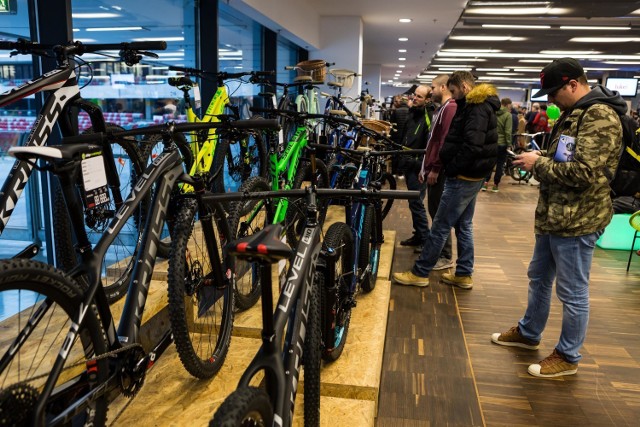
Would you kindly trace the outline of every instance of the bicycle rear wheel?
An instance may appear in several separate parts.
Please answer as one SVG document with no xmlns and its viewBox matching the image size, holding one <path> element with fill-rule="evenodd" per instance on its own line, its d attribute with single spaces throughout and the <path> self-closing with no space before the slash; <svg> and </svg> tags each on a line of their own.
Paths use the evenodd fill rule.
<svg viewBox="0 0 640 427">
<path fill-rule="evenodd" d="M 266 392 L 262 389 L 253 387 L 241 387 L 236 390 L 226 398 L 222 405 L 217 410 L 209 424 L 210 427 L 227 427 L 250 426 L 271 426 L 273 422 L 273 409 L 271 406 L 270 399 Z"/>
<path fill-rule="evenodd" d="M 176 214 L 168 274 L 169 316 L 177 350 L 182 364 L 189 373 L 198 378 L 210 378 L 217 373 L 225 359 L 230 343 L 233 318 L 233 296 L 232 281 L 221 283 L 215 282 L 215 273 L 217 269 L 224 278 L 234 274 L 230 270 L 222 271 L 229 262 L 215 264 L 207 248 L 207 243 L 217 245 L 220 256 L 225 257 L 224 247 L 232 237 L 225 215 L 220 206 L 216 204 L 206 208 L 211 221 L 206 221 L 198 215 L 198 202 L 194 199 L 184 199 Z M 209 231 L 215 236 L 215 242 L 206 242 L 203 227 L 210 227 Z"/>
<path fill-rule="evenodd" d="M 303 388 L 304 394 L 304 426 L 320 426 L 320 381 L 321 351 L 322 341 L 320 319 L 320 297 L 318 285 L 319 284 L 317 280 L 309 284 L 312 288 L 310 294 L 310 303 L 307 322 L 305 338 L 303 348 L 304 384 Z M 322 275 L 316 272 L 316 276 Z"/>
<path fill-rule="evenodd" d="M 247 201 L 234 204 L 232 208 L 229 220 L 231 232 L 235 235 L 236 240 L 257 233 L 273 220 L 272 205 L 263 201 Z M 259 300 L 261 293 L 261 285 L 258 265 L 245 260 L 236 259 L 234 271 L 236 275 L 235 288 L 235 305 L 237 309 L 243 311 L 252 307 Z M 241 185 L 239 192 L 269 191 L 270 187 L 262 177 L 252 177 Z M 245 210 L 248 214 L 242 214 Z"/>
<path fill-rule="evenodd" d="M 379 180 L 376 181 L 380 183 L 381 190 L 394 190 L 398 187 L 395 179 L 390 173 L 384 172 L 381 176 Z M 393 205 L 394 199 L 388 199 L 386 200 L 382 200 L 382 220 L 384 220 L 389 213 Z"/>
<path fill-rule="evenodd" d="M 266 177 L 268 169 L 268 160 L 267 151 L 261 134 L 255 132 L 243 133 L 239 138 L 231 139 L 222 134 L 218 139 L 211 172 L 214 176 L 211 191 L 218 193 L 237 191 L 241 184 L 251 177 L 256 176 Z M 223 204 L 225 211 L 229 212 L 231 205 L 230 201 Z"/>
<path fill-rule="evenodd" d="M 0 312 L 0 325 L 2 332 L 0 351 L 3 355 L 0 374 L 0 425 L 31 425 L 36 403 L 43 386 L 82 304 L 82 292 L 80 286 L 71 278 L 52 266 L 32 260 L 17 259 L 0 261 L 0 301 L 9 302 Z M 107 352 L 106 335 L 98 318 L 97 309 L 93 303 L 88 309 L 77 339 L 70 345 L 67 361 L 52 393 L 46 403 L 45 416 L 49 423 L 72 404 L 89 392 L 103 384 L 109 376 L 108 359 L 92 360 L 96 356 Z M 82 412 L 65 421 L 65 425 L 104 425 L 107 409 L 106 395 L 91 402 Z M 23 341 L 13 348 L 14 352 L 9 350 L 22 332 L 27 334 Z M 88 366 L 96 377 L 87 376 Z"/>
<path fill-rule="evenodd" d="M 329 283 L 326 276 L 319 273 L 316 277 L 318 281 L 318 288 L 320 293 L 322 334 L 324 339 L 324 347 L 322 351 L 322 358 L 326 361 L 335 361 L 340 357 L 347 339 L 351 315 L 351 291 L 354 245 L 351 229 L 345 223 L 334 223 L 328 228 L 323 244 L 326 252 L 332 255 L 330 259 L 334 261 L 325 260 L 327 271 L 332 271 L 335 278 L 335 282 Z"/>
<path fill-rule="evenodd" d="M 103 259 L 102 283 L 109 302 L 117 301 L 128 291 L 129 281 L 142 235 L 147 201 L 143 201 L 139 207 L 113 241 Z M 69 271 L 78 264 L 78 260 L 75 248 L 76 241 L 74 237 L 62 191 L 58 188 L 53 198 L 53 227 L 56 257 L 59 267 L 64 271 Z M 128 196 L 138 177 L 142 175 L 146 164 L 138 147 L 136 141 L 132 139 L 114 141 L 112 148 L 116 170 L 120 180 L 120 194 L 124 200 Z M 110 190 L 108 203 L 102 204 L 92 208 L 85 208 L 84 212 L 85 222 L 85 229 L 90 242 L 95 245 L 113 220 L 118 207 L 115 203 L 113 192 Z M 107 132 L 122 130 L 119 126 L 107 125 Z"/>
<path fill-rule="evenodd" d="M 293 248 L 297 247 L 298 237 L 303 231 L 306 221 L 306 204 L 303 198 L 289 201 L 285 219 L 285 224 L 287 243 Z M 297 189 L 305 188 L 311 184 L 312 172 L 310 163 L 305 162 L 299 164 L 292 188 Z M 326 165 L 320 160 L 316 160 L 316 178 L 318 188 L 329 188 L 329 180 Z M 318 199 L 318 220 L 321 225 L 324 221 L 326 215 L 328 203 L 328 199 Z"/>
</svg>

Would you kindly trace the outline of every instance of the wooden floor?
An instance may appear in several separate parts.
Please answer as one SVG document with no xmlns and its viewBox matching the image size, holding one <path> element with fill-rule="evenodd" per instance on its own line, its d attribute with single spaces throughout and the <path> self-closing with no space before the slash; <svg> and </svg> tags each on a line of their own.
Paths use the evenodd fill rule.
<svg viewBox="0 0 640 427">
<path fill-rule="evenodd" d="M 551 353 L 558 339 L 561 323 L 561 305 L 555 296 L 546 330 L 539 351 L 533 351 L 501 347 L 490 343 L 491 334 L 513 327 L 525 311 L 527 296 L 526 270 L 532 254 L 534 209 L 537 199 L 537 187 L 525 185 L 516 186 L 506 177 L 498 193 L 485 192 L 479 193 L 474 221 L 475 259 L 474 286 L 472 290 L 454 289 L 438 282 L 439 275 L 432 272 L 430 288 L 422 289 L 392 285 L 377 422 L 379 426 L 639 426 L 640 421 L 640 257 L 634 256 L 630 273 L 626 274 L 627 252 L 596 248 L 591 274 L 591 315 L 587 338 L 582 351 L 583 356 L 577 375 L 558 379 L 540 379 L 529 376 L 526 371 L 528 364 L 537 362 Z M 410 269 L 416 257 L 411 249 L 399 246 L 399 241 L 411 235 L 411 222 L 407 202 L 397 202 L 384 228 L 397 230 L 393 272 Z"/>
</svg>

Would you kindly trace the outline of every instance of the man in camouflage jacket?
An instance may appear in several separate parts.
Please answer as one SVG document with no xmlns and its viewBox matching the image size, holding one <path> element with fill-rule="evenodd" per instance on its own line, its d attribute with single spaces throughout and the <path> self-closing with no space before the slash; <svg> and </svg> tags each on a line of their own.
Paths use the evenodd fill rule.
<svg viewBox="0 0 640 427">
<path fill-rule="evenodd" d="M 563 112 L 552 131 L 549 148 L 545 156 L 540 152 L 529 152 L 516 157 L 515 164 L 533 172 L 534 176 L 540 183 L 540 193 L 535 215 L 535 228 L 536 240 L 533 256 L 528 270 L 529 286 L 528 305 L 523 318 L 508 332 L 492 334 L 492 342 L 501 345 L 537 349 L 549 315 L 553 282 L 556 281 L 556 293 L 563 305 L 562 331 L 552 354 L 537 364 L 530 365 L 528 371 L 532 376 L 553 377 L 575 374 L 581 357 L 579 351 L 585 339 L 589 315 L 588 281 L 595 244 L 613 215 L 608 178 L 616 169 L 621 148 L 622 130 L 619 115 L 626 113 L 627 106 L 619 94 L 600 86 L 590 88 L 580 63 L 572 58 L 561 58 L 544 68 L 541 74 L 542 89 L 535 96 L 547 95 Z"/>
</svg>

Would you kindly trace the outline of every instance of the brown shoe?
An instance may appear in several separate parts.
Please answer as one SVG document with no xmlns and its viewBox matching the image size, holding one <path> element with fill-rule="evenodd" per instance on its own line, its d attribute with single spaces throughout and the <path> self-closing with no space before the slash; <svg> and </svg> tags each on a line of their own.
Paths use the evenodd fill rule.
<svg viewBox="0 0 640 427">
<path fill-rule="evenodd" d="M 578 363 L 574 364 L 566 361 L 562 355 L 555 348 L 552 354 L 537 364 L 533 364 L 528 367 L 528 373 L 534 376 L 538 377 L 551 378 L 556 377 L 576 374 L 578 367 Z"/>
<path fill-rule="evenodd" d="M 496 344 L 506 346 L 518 347 L 531 350 L 537 350 L 540 342 L 527 339 L 520 334 L 519 327 L 515 326 L 510 329 L 506 332 L 502 333 L 496 333 L 492 334 L 491 341 Z"/>
<path fill-rule="evenodd" d="M 472 276 L 459 276 L 454 273 L 443 273 L 440 280 L 444 283 L 462 288 L 463 289 L 472 289 L 473 283 Z"/>
</svg>

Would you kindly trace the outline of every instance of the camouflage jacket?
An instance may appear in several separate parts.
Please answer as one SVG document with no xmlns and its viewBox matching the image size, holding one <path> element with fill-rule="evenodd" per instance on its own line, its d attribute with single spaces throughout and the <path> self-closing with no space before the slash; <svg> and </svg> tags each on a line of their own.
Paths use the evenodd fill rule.
<svg viewBox="0 0 640 427">
<path fill-rule="evenodd" d="M 552 234 L 564 237 L 579 236 L 589 234 L 605 228 L 611 220 L 613 212 L 607 175 L 616 170 L 622 139 L 622 130 L 618 114 L 612 107 L 603 103 L 597 103 L 580 107 L 567 111 L 560 117 L 551 134 L 551 140 L 546 156 L 538 158 L 534 165 L 533 171 L 535 179 L 540 182 L 540 193 L 535 216 L 535 234 Z M 560 135 L 575 137 L 575 151 L 573 161 L 557 162 L 554 158 Z M 588 109 L 582 118 L 578 129 L 578 120 L 584 109 Z"/>
</svg>

